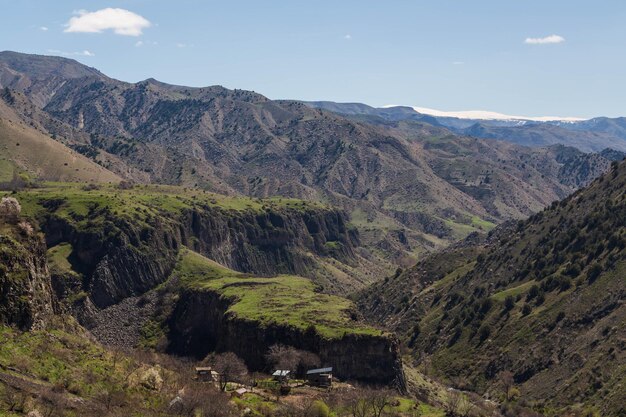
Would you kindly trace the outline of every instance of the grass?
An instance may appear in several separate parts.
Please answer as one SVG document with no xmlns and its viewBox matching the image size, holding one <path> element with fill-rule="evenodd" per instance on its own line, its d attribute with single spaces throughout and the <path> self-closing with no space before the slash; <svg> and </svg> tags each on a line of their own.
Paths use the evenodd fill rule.
<svg viewBox="0 0 626 417">
<path fill-rule="evenodd" d="M 368 335 L 382 335 L 381 331 L 365 325 L 352 319 L 352 313 L 355 308 L 352 302 L 343 298 L 316 292 L 316 286 L 309 279 L 291 275 L 282 275 L 266 278 L 247 275 L 229 269 L 194 252 L 184 249 L 175 270 L 183 285 L 189 288 L 201 289 L 218 292 L 221 296 L 234 300 L 227 312 L 239 318 L 259 322 L 263 325 L 283 325 L 297 328 L 304 331 L 313 326 L 319 335 L 328 339 L 340 338 L 345 334 Z"/>
<path fill-rule="evenodd" d="M 60 272 L 73 272 L 72 267 L 68 259 L 71 254 L 73 249 L 71 244 L 67 243 L 63 243 L 48 249 L 47 254 L 48 262 L 51 268 L 58 270 Z"/>
<path fill-rule="evenodd" d="M 272 209 L 305 210 L 326 207 L 318 203 L 305 202 L 301 200 L 280 198 L 260 199 L 241 197 L 229 197 L 194 189 L 171 186 L 155 185 L 140 185 L 127 190 L 122 190 L 113 185 L 102 185 L 95 189 L 89 190 L 85 188 L 85 184 L 75 183 L 47 183 L 40 188 L 21 191 L 16 196 L 22 205 L 24 215 L 36 218 L 50 210 L 44 207 L 45 202 L 58 201 L 60 205 L 55 212 L 58 216 L 74 219 L 89 216 L 93 222 L 93 212 L 106 210 L 118 216 L 128 216 L 144 218 L 150 215 L 161 214 L 179 214 L 184 210 L 198 206 L 238 211 L 250 210 L 259 212 Z"/>
<path fill-rule="evenodd" d="M 14 169 L 14 164 L 11 162 L 3 158 L 4 159 L 0 159 L 0 182 L 6 182 L 10 181 L 13 177 Z"/>
<path fill-rule="evenodd" d="M 52 329 L 41 331 L 20 332 L 5 326 L 0 326 L 0 338 L 3 342 L 0 346 L 0 364 L 5 369 L 14 369 L 35 379 L 54 385 L 63 385 L 70 393 L 86 397 L 94 395 L 112 387 L 123 390 L 125 382 L 125 374 L 132 365 L 129 359 L 124 358 L 115 360 L 112 354 L 85 338 L 70 334 L 60 330 Z"/>
<path fill-rule="evenodd" d="M 532 286 L 537 284 L 537 282 L 533 280 L 534 281 L 529 281 L 517 286 L 501 291 L 492 295 L 491 297 L 493 300 L 503 302 L 508 295 L 514 297 L 526 293 Z"/>
</svg>

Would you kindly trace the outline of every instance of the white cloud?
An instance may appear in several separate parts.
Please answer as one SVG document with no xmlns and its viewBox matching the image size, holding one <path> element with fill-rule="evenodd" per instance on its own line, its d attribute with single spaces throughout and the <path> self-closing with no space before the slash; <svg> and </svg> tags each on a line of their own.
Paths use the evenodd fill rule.
<svg viewBox="0 0 626 417">
<path fill-rule="evenodd" d="M 82 10 L 75 12 L 78 15 L 71 18 L 66 25 L 65 32 L 76 33 L 100 33 L 106 30 L 112 30 L 115 34 L 127 36 L 141 36 L 144 30 L 152 25 L 147 19 L 137 14 L 127 10 L 119 8 L 106 8 L 93 12 L 89 12 Z"/>
<path fill-rule="evenodd" d="M 349 40 L 353 39 L 351 38 L 353 37 L 349 34 L 346 34 L 344 37 L 344 39 Z"/>
<path fill-rule="evenodd" d="M 563 37 L 555 34 L 540 38 L 526 38 L 524 42 L 527 44 L 556 44 L 564 42 L 566 40 Z"/>
<path fill-rule="evenodd" d="M 49 29 L 49 28 L 45 26 L 41 26 L 39 29 L 42 31 L 48 31 Z"/>
<path fill-rule="evenodd" d="M 47 52 L 52 54 L 66 56 L 79 56 L 92 57 L 96 55 L 88 50 L 87 50 L 72 52 L 63 51 L 54 49 L 48 49 Z"/>
</svg>

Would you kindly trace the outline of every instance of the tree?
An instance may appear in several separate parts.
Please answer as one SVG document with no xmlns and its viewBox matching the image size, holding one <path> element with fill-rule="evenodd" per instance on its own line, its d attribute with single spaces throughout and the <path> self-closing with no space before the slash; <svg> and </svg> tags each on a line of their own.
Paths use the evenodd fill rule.
<svg viewBox="0 0 626 417">
<path fill-rule="evenodd" d="M 8 221 L 13 222 L 17 221 L 21 212 L 21 206 L 17 199 L 10 197 L 3 197 L 0 201 L 0 217 L 4 217 Z"/>
<path fill-rule="evenodd" d="M 371 405 L 372 413 L 372 417 L 379 417 L 383 414 L 384 410 L 390 403 L 393 396 L 390 390 L 383 389 L 377 390 L 370 390 L 367 394 Z"/>
<path fill-rule="evenodd" d="M 444 405 L 445 410 L 447 416 L 452 417 L 467 417 L 470 413 L 473 407 L 473 405 L 463 393 L 457 390 L 453 390 L 448 393 L 448 397 L 447 401 Z"/>
<path fill-rule="evenodd" d="M 293 347 L 276 344 L 270 347 L 266 356 L 267 362 L 272 365 L 275 369 L 295 371 L 300 361 L 300 359 L 297 350 Z"/>
<path fill-rule="evenodd" d="M 214 357 L 213 364 L 213 369 L 219 373 L 219 382 L 221 391 L 225 391 L 228 382 L 238 382 L 246 375 L 248 371 L 246 366 L 242 359 L 241 359 L 235 354 L 231 352 L 225 352 Z"/>
</svg>

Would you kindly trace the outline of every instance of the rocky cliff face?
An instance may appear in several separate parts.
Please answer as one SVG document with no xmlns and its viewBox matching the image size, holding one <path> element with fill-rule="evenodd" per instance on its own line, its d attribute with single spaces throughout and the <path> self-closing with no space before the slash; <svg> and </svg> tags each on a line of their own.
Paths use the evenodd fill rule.
<svg viewBox="0 0 626 417">
<path fill-rule="evenodd" d="M 314 352 L 319 356 L 323 365 L 333 367 L 335 376 L 342 379 L 353 380 L 377 384 L 394 384 L 402 389 L 404 385 L 399 347 L 397 340 L 389 335 L 372 336 L 347 334 L 338 339 L 326 339 L 317 334 L 313 327 L 303 331 L 296 328 L 279 325 L 270 325 L 263 327 L 258 323 L 237 318 L 226 313 L 232 300 L 220 296 L 216 292 L 187 290 L 181 294 L 169 321 L 171 343 L 169 349 L 172 353 L 195 356 L 201 358 L 213 351 L 232 351 L 244 359 L 251 370 L 266 370 L 265 356 L 270 346 L 279 343 Z"/>
<path fill-rule="evenodd" d="M 18 237 L 12 233 L 7 234 L 3 232 L 0 236 L 0 323 L 14 325 L 24 330 L 42 328 L 53 313 L 53 303 L 49 272 L 47 266 L 45 244 L 39 237 L 32 236 Z"/>
<path fill-rule="evenodd" d="M 179 216 L 155 216 L 144 222 L 134 221 L 105 214 L 102 223 L 95 225 L 82 225 L 53 214 L 46 217 L 41 223 L 50 247 L 66 241 L 73 246 L 73 267 L 84 276 L 83 286 L 96 306 L 102 308 L 116 303 L 127 297 L 141 294 L 155 287 L 167 279 L 173 269 L 179 248 L 186 246 L 232 269 L 263 275 L 282 273 L 293 273 L 313 278 L 314 262 L 308 253 L 324 256 L 330 255 L 348 264 L 354 257 L 354 246 L 358 241 L 358 236 L 347 229 L 343 215 L 338 211 L 326 209 L 286 209 L 274 211 L 239 211 L 208 207 L 198 208 L 183 210 Z"/>
</svg>

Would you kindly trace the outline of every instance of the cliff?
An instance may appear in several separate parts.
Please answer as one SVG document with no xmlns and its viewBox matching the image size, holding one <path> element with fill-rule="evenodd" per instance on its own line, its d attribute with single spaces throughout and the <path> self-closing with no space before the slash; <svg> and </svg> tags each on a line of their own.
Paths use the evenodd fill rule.
<svg viewBox="0 0 626 417">
<path fill-rule="evenodd" d="M 263 275 L 282 273 L 294 273 L 316 280 L 333 292 L 343 292 L 358 284 L 349 282 L 337 283 L 321 276 L 316 257 L 330 257 L 347 265 L 355 264 L 354 246 L 359 243 L 356 232 L 348 230 L 344 216 L 340 211 L 313 204 L 288 201 L 238 200 L 220 201 L 213 195 L 194 195 L 189 197 L 142 190 L 120 191 L 111 187 L 103 190 L 81 191 L 73 194 L 65 190 L 40 190 L 36 192 L 23 192 L 18 195 L 38 220 L 49 248 L 68 243 L 71 247 L 68 257 L 72 270 L 82 274 L 82 288 L 97 307 L 104 308 L 131 296 L 140 295 L 164 282 L 173 269 L 180 247 L 186 246 L 235 270 Z"/>
<path fill-rule="evenodd" d="M 45 245 L 41 237 L 21 234 L 8 225 L 0 223 L 0 324 L 13 325 L 24 330 L 43 328 L 47 320 L 54 312 L 49 272 L 47 267 Z"/>
<path fill-rule="evenodd" d="M 402 389 L 405 386 L 398 341 L 390 334 L 355 334 L 348 331 L 338 338 L 327 338 L 317 332 L 314 326 L 303 329 L 276 323 L 265 325 L 227 313 L 234 299 L 221 297 L 219 293 L 212 291 L 198 291 L 190 290 L 182 293 L 169 321 L 170 339 L 169 352 L 181 355 L 189 355 L 201 358 L 214 351 L 218 352 L 231 351 L 243 358 L 250 369 L 256 371 L 267 370 L 265 355 L 273 344 L 282 344 L 316 353 L 324 366 L 332 366 L 336 377 L 345 380 L 356 380 L 373 384 L 394 385 Z"/>
</svg>

